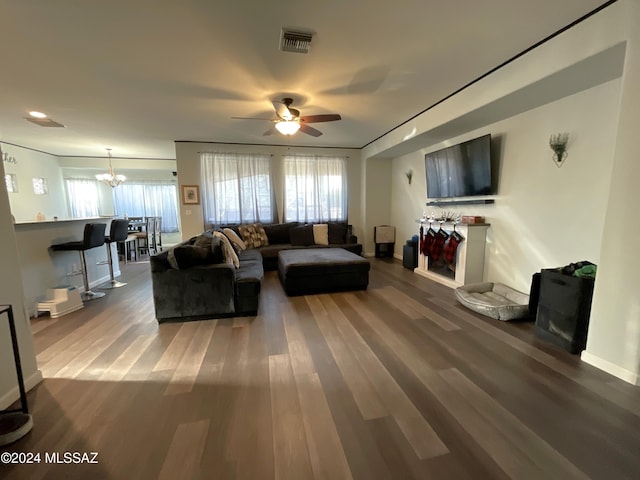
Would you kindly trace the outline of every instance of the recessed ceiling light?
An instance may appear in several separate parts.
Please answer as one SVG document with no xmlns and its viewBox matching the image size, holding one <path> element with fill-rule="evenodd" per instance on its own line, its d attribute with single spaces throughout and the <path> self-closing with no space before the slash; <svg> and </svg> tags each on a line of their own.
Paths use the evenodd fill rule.
<svg viewBox="0 0 640 480">
<path fill-rule="evenodd" d="M 29 114 L 31 117 L 40 118 L 46 118 L 47 116 L 47 115 L 41 112 L 37 111 L 30 111 Z"/>
</svg>

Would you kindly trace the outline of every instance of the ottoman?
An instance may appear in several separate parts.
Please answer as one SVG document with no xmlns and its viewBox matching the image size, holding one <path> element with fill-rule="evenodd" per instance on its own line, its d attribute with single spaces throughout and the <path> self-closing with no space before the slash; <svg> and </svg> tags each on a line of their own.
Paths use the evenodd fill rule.
<svg viewBox="0 0 640 480">
<path fill-rule="evenodd" d="M 333 291 L 367 289 L 370 265 L 368 260 L 356 254 L 340 248 L 314 248 L 312 249 L 284 250 L 278 253 L 278 270 L 280 279 L 286 294 L 290 296 Z"/>
</svg>

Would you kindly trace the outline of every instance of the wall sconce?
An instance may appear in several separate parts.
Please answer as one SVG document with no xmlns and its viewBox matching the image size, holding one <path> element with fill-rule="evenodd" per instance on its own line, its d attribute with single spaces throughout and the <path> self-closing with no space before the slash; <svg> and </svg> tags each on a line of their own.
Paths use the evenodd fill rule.
<svg viewBox="0 0 640 480">
<path fill-rule="evenodd" d="M 563 134 L 551 135 L 549 142 L 550 148 L 554 151 L 553 159 L 558 167 L 561 167 L 565 160 L 568 155 L 567 150 L 567 146 L 569 134 L 565 133 Z"/>
<path fill-rule="evenodd" d="M 412 182 L 413 171 L 411 170 L 407 170 L 409 171 L 405 172 L 405 176 L 407 177 L 408 183 L 410 186 Z"/>
</svg>

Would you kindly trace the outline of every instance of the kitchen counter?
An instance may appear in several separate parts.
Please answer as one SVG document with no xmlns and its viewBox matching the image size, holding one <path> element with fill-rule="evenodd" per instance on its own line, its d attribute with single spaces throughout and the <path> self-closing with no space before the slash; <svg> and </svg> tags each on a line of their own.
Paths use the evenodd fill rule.
<svg viewBox="0 0 640 480">
<path fill-rule="evenodd" d="M 27 310 L 31 317 L 36 313 L 36 304 L 43 299 L 47 289 L 61 285 L 73 285 L 83 292 L 82 275 L 68 275 L 81 270 L 81 262 L 79 253 L 74 251 L 61 251 L 55 252 L 50 249 L 51 245 L 73 241 L 82 241 L 85 223 L 105 223 L 108 233 L 112 217 L 94 217 L 90 218 L 17 222 L 14 226 Z M 108 264 L 98 265 L 96 263 L 107 259 L 106 246 L 101 246 L 86 251 L 87 268 L 90 288 L 94 288 L 105 283 L 109 280 Z M 114 270 L 116 276 L 120 275 L 118 257 L 115 244 L 111 244 Z"/>
</svg>

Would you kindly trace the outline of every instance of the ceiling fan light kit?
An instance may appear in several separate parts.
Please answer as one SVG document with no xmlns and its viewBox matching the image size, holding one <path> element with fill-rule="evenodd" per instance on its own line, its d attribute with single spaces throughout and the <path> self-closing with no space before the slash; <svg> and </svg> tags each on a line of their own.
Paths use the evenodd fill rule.
<svg viewBox="0 0 640 480">
<path fill-rule="evenodd" d="M 284 121 L 280 121 L 275 124 L 276 129 L 283 135 L 292 135 L 296 133 L 300 128 L 300 123 L 294 120 L 286 120 Z"/>
</svg>

